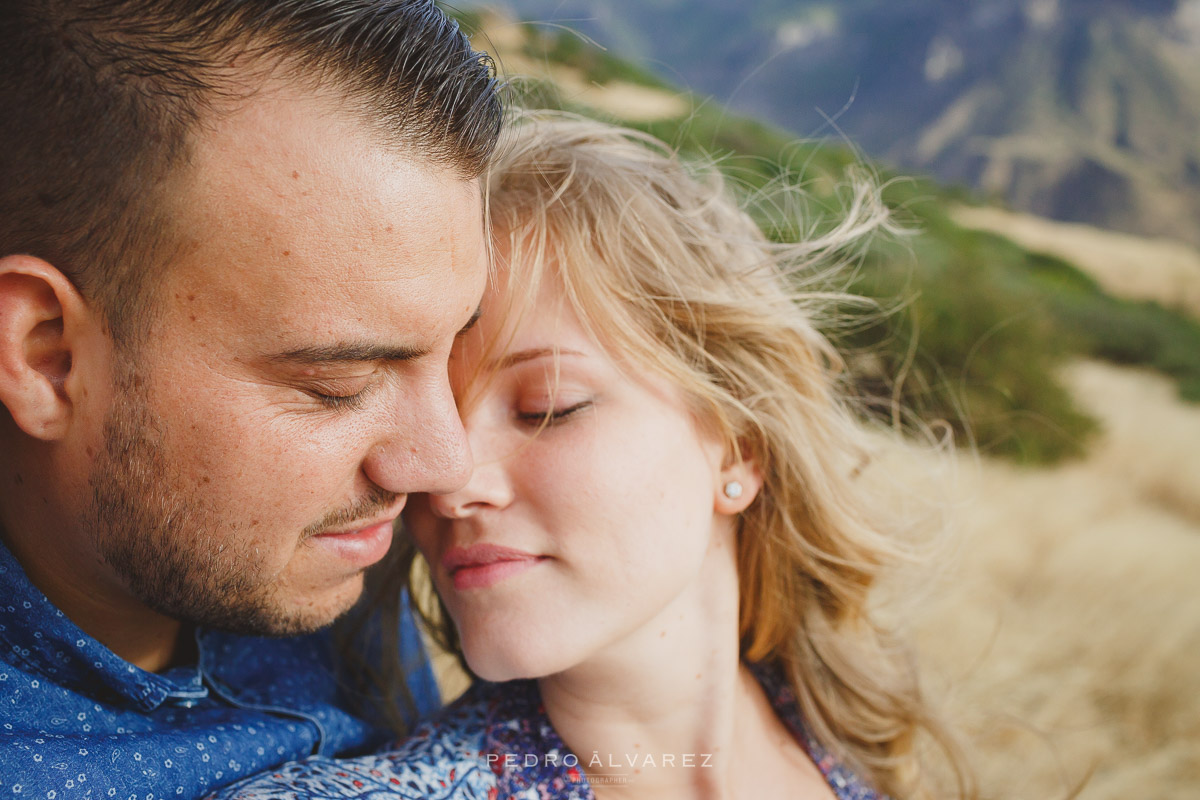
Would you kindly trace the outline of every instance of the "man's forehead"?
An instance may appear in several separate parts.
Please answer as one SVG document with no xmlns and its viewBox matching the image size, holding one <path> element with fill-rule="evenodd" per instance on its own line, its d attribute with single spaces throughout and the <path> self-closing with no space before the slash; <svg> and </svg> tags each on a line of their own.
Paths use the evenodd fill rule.
<svg viewBox="0 0 1200 800">
<path fill-rule="evenodd" d="M 413 176 L 443 176 L 445 184 L 469 183 L 420 153 L 396 147 L 382 140 L 360 117 L 325 96 L 273 92 L 249 102 L 243 110 L 223 117 L 195 137 L 190 165 L 179 188 L 189 212 L 211 218 L 213 212 L 238 208 L 242 216 L 261 211 L 268 215 L 286 215 L 361 225 L 373 213 L 381 219 L 394 215 L 419 212 L 432 206 L 435 198 L 406 190 Z M 478 190 L 461 192 L 463 199 L 478 203 Z"/>
<path fill-rule="evenodd" d="M 353 110 L 331 98 L 288 88 L 262 93 L 233 113 L 217 120 L 197 137 L 186 185 L 181 186 L 180 256 L 166 275 L 177 300 L 189 306 L 187 314 L 209 320 L 214 334 L 234 332 L 253 341 L 258 353 L 322 355 L 319 348 L 361 346 L 425 350 L 452 336 L 474 311 L 482 293 L 486 269 L 479 183 L 383 141 Z"/>
</svg>

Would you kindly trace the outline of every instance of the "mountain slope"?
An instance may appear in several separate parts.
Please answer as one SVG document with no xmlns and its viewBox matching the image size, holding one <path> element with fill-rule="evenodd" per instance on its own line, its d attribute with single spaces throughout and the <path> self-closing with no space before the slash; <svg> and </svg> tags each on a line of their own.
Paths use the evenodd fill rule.
<svg viewBox="0 0 1200 800">
<path fill-rule="evenodd" d="M 1062 220 L 1087 222 L 1116 230 L 1200 240 L 1200 40 L 1200 0 L 841 0 L 759 0 L 749 3 L 690 0 L 508 0 L 522 18 L 555 22 L 581 31 L 659 75 L 804 136 L 842 132 L 868 152 L 905 169 L 929 172 L 945 181 L 969 184 L 1020 209 Z"/>
</svg>

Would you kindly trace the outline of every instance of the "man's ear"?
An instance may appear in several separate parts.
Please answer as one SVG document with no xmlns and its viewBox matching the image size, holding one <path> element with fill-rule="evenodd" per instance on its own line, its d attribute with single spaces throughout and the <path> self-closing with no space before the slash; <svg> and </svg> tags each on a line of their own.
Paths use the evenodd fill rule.
<svg viewBox="0 0 1200 800">
<path fill-rule="evenodd" d="M 736 459 L 732 458 L 722 468 L 719 475 L 719 484 L 716 488 L 714 508 L 717 514 L 736 515 L 748 508 L 762 488 L 763 478 L 757 462 L 752 458 L 744 454 Z"/>
<path fill-rule="evenodd" d="M 38 258 L 22 255 L 0 257 L 0 403 L 6 406 L 16 425 L 28 435 L 48 441 L 61 438 L 68 428 L 74 406 L 67 380 L 73 365 L 73 338 L 88 313 L 87 304 L 71 282 L 55 267 Z"/>
</svg>

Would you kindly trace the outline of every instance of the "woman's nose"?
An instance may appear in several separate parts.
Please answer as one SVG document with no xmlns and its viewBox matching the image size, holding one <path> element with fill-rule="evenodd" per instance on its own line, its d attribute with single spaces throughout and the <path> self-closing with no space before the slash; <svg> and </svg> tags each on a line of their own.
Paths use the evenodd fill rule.
<svg viewBox="0 0 1200 800">
<path fill-rule="evenodd" d="M 485 462 L 477 461 L 469 479 L 463 488 L 453 492 L 429 495 L 430 507 L 434 514 L 447 519 L 465 519 L 485 510 L 499 510 L 507 507 L 514 499 L 513 488 L 502 460 L 493 459 Z"/>
</svg>

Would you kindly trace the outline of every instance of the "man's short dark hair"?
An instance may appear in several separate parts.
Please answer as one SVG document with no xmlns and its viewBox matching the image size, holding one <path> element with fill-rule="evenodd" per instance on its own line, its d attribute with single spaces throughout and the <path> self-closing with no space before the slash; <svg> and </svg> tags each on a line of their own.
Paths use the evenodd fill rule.
<svg viewBox="0 0 1200 800">
<path fill-rule="evenodd" d="M 265 65 L 290 77 L 341 92 L 384 141 L 471 178 L 481 173 L 494 149 L 500 127 L 501 111 L 491 61 L 473 50 L 458 26 L 429 0 L 3 0 L 0 4 L 0 256 L 21 253 L 39 256 L 62 270 L 88 299 L 97 303 L 117 341 L 134 337 L 145 325 L 154 278 L 147 267 L 169 258 L 172 243 L 167 182 L 188 155 L 189 135 L 209 112 L 255 87 L 238 86 L 231 62 Z"/>
</svg>

